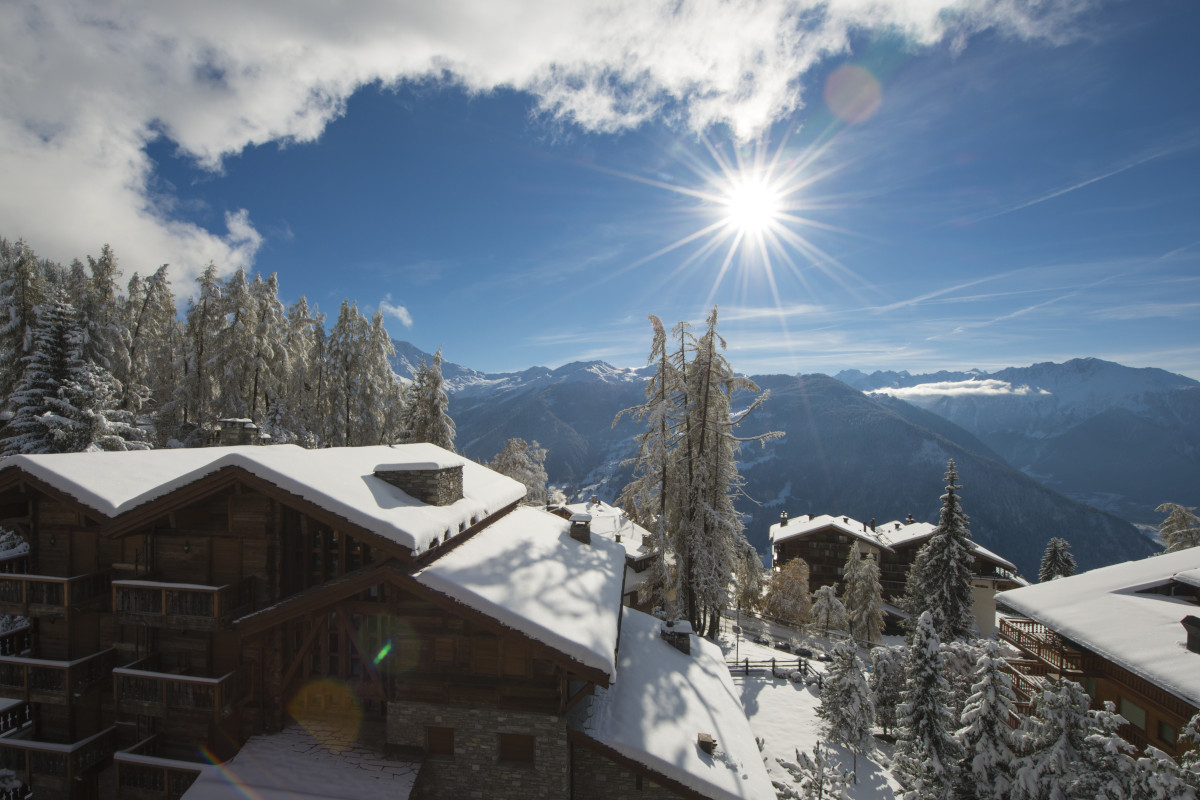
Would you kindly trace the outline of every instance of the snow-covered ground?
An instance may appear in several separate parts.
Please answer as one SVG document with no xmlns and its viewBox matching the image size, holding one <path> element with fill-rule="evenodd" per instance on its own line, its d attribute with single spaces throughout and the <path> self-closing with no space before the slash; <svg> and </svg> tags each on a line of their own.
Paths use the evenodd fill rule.
<svg viewBox="0 0 1200 800">
<path fill-rule="evenodd" d="M 815 714 L 820 702 L 819 690 L 816 684 L 809 686 L 773 676 L 769 670 L 753 670 L 747 675 L 732 668 L 733 683 L 741 695 L 742 703 L 754 735 L 763 741 L 763 754 L 771 780 L 788 782 L 792 778 L 776 763 L 776 757 L 795 763 L 797 748 L 810 754 L 818 741 L 824 746 L 820 718 Z M 849 788 L 849 796 L 855 800 L 893 800 L 896 784 L 885 767 L 891 756 L 891 745 L 876 740 L 877 751 L 858 758 L 857 783 Z M 720 642 L 728 660 L 738 659 L 763 660 L 795 660 L 795 655 L 753 642 L 742 636 L 738 642 L 731 631 L 722 631 Z M 830 752 L 849 771 L 852 767 L 852 753 L 845 748 L 831 747 Z M 815 653 L 832 644 L 818 639 L 806 643 Z M 818 671 L 824 671 L 825 665 L 813 658 L 809 664 Z M 860 651 L 860 658 L 866 658 L 865 652 Z"/>
</svg>

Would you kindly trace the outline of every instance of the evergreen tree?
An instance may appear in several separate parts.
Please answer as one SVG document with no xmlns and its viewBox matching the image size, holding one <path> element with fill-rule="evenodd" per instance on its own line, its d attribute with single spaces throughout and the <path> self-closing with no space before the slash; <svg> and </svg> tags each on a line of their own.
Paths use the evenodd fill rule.
<svg viewBox="0 0 1200 800">
<path fill-rule="evenodd" d="M 125 373 L 116 375 L 123 389 L 120 405 L 122 409 L 137 412 L 147 400 L 154 399 L 159 414 L 173 418 L 172 410 L 168 405 L 176 393 L 178 381 L 174 368 L 177 360 L 174 350 L 180 340 L 177 329 L 175 303 L 167 273 L 168 265 L 162 265 L 150 278 L 143 279 L 136 273 L 130 278 L 124 308 L 123 329 L 126 341 Z"/>
<path fill-rule="evenodd" d="M 1075 800 L 1081 780 L 1079 769 L 1087 737 L 1092 733 L 1088 713 L 1090 699 L 1078 684 L 1070 681 L 1061 681 L 1055 685 L 1045 688 L 1035 701 L 1034 714 L 1021 722 L 1026 754 L 1013 763 L 1014 780 L 1011 795 L 1012 800 Z"/>
<path fill-rule="evenodd" d="M 1200 794 L 1200 772 L 1189 772 L 1183 765 L 1161 750 L 1148 745 L 1143 756 L 1137 758 L 1129 795 L 1134 800 L 1196 800 Z"/>
<path fill-rule="evenodd" d="M 1200 712 L 1197 712 L 1183 728 L 1178 737 L 1181 744 L 1188 747 L 1181 756 L 1179 762 L 1182 780 L 1200 796 Z"/>
<path fill-rule="evenodd" d="M 25 360 L 33 347 L 33 333 L 37 323 L 37 308 L 46 300 L 47 282 L 44 269 L 32 249 L 20 239 L 14 244 L 0 237 L 0 402 L 7 402 L 24 372 L 26 364 Z"/>
<path fill-rule="evenodd" d="M 1187 507 L 1172 503 L 1163 503 L 1156 508 L 1156 512 L 1168 514 L 1159 527 L 1159 535 L 1163 543 L 1165 552 L 1173 552 L 1194 547 L 1200 546 L 1200 518 L 1195 513 L 1195 507 Z"/>
<path fill-rule="evenodd" d="M 255 303 L 244 270 L 240 268 L 227 279 L 221 292 L 219 308 L 221 317 L 213 345 L 207 353 L 208 369 L 213 376 L 217 395 L 216 414 L 222 418 L 251 418 L 252 378 L 257 360 L 256 356 Z"/>
<path fill-rule="evenodd" d="M 953 717 L 949 705 L 949 686 L 944 675 L 944 664 L 940 650 L 940 644 L 931 613 L 927 611 L 919 616 L 905 666 L 905 686 L 898 712 L 898 738 L 893 765 L 893 775 L 902 787 L 899 796 L 903 800 L 951 800 L 957 780 L 957 765 L 961 757 L 961 751 L 951 732 Z"/>
<path fill-rule="evenodd" d="M 835 588 L 831 585 L 820 587 L 814 594 L 814 600 L 811 613 L 813 624 L 820 628 L 824 636 L 831 630 L 846 631 L 850 625 L 846 609 L 837 596 Z"/>
<path fill-rule="evenodd" d="M 289 368 L 282 390 L 280 405 L 281 427 L 287 431 L 281 440 L 276 431 L 270 431 L 277 441 L 288 441 L 291 437 L 307 446 L 320 446 L 324 441 L 328 415 L 327 400 L 324 315 L 309 307 L 307 300 L 302 296 L 288 309 L 285 320 L 284 347 L 287 353 Z"/>
<path fill-rule="evenodd" d="M 1063 538 L 1053 537 L 1048 542 L 1041 563 L 1039 571 L 1039 582 L 1046 582 L 1061 577 L 1068 577 L 1074 575 L 1076 570 L 1076 562 L 1070 551 L 1069 542 Z"/>
<path fill-rule="evenodd" d="M 876 713 L 875 723 L 880 726 L 886 735 L 897 726 L 897 711 L 904 687 L 904 667 L 907 656 L 906 648 L 902 646 L 894 647 L 881 646 L 870 649 L 872 668 L 868 683 L 872 693 L 872 700 Z"/>
<path fill-rule="evenodd" d="M 962 510 L 957 490 L 961 489 L 954 461 L 950 459 L 946 474 L 946 493 L 942 497 L 942 506 L 938 525 L 930 539 L 922 549 L 910 572 L 908 587 L 914 592 L 906 598 L 906 610 L 915 618 L 925 611 L 930 612 L 940 639 L 949 640 L 968 637 L 975 629 L 971 579 L 974 563 L 967 517 Z"/>
<path fill-rule="evenodd" d="M 965 753 L 960 767 L 962 779 L 959 794 L 963 800 L 1007 800 L 1011 784 L 1010 767 L 1015 758 L 1015 741 L 1010 722 L 1018 717 L 1010 678 L 1003 670 L 1004 663 L 996 641 L 987 641 L 974 673 L 975 681 L 961 717 L 964 727 L 958 730 L 956 738 Z"/>
<path fill-rule="evenodd" d="M 197 296 L 189 302 L 185 325 L 184 346 L 177 351 L 177 373 L 180 377 L 174 404 L 180 416 L 180 433 L 184 438 L 184 443 L 195 446 L 204 443 L 203 430 L 217 419 L 214 401 L 218 390 L 211 363 L 217 339 L 224 326 L 221 299 L 221 288 L 215 265 L 210 262 L 196 281 L 199 285 Z"/>
<path fill-rule="evenodd" d="M 766 580 L 764 575 L 762 557 L 758 551 L 742 536 L 737 541 L 737 552 L 734 582 L 737 589 L 736 602 L 740 608 L 758 611 L 763 605 Z"/>
<path fill-rule="evenodd" d="M 873 554 L 862 557 L 858 541 L 854 541 L 844 571 L 844 584 L 842 601 L 847 612 L 851 636 L 867 644 L 880 641 L 884 625 L 882 592 L 879 567 Z"/>
<path fill-rule="evenodd" d="M 454 441 L 456 432 L 455 425 L 448 412 L 449 401 L 446 393 L 441 369 L 442 355 L 439 347 L 428 366 L 423 361 L 408 392 L 408 406 L 406 410 L 407 426 L 407 442 L 428 442 L 456 453 Z"/>
<path fill-rule="evenodd" d="M 792 558 L 771 575 L 764 607 L 764 614 L 789 624 L 798 625 L 806 623 L 811 615 L 811 599 L 809 591 L 809 567 L 802 558 Z"/>
<path fill-rule="evenodd" d="M 278 296 L 278 282 L 276 273 L 272 273 L 265 282 L 258 275 L 249 287 L 252 302 L 254 343 L 253 350 L 249 416 L 253 419 L 259 419 L 259 412 L 273 401 L 280 401 L 284 395 L 287 376 L 290 366 L 289 353 L 285 344 L 286 332 L 284 307 Z"/>
<path fill-rule="evenodd" d="M 82 279 L 79 298 L 76 302 L 82 332 L 81 353 L 83 360 L 100 366 L 114 375 L 126 375 L 129 368 L 129 356 L 127 348 L 129 333 L 125 326 L 116 281 L 119 271 L 116 257 L 109 245 L 104 244 L 99 258 L 87 257 L 88 268 Z"/>
<path fill-rule="evenodd" d="M 526 494 L 523 502 L 527 505 L 540 506 L 546 504 L 547 492 L 546 485 L 547 477 L 544 465 L 546 451 L 535 441 L 531 444 L 520 438 L 513 438 L 508 440 L 505 446 L 488 465 L 493 470 L 521 482 L 526 488 Z"/>
<path fill-rule="evenodd" d="M 829 758 L 828 748 L 824 747 L 818 742 L 814 748 L 812 758 L 806 753 L 796 750 L 796 763 L 776 759 L 777 763 L 791 776 L 793 782 L 772 781 L 778 800 L 848 800 L 848 790 L 854 776 L 849 772 L 844 770 Z"/>
<path fill-rule="evenodd" d="M 857 777 L 857 754 L 871 750 L 872 744 L 871 728 L 874 722 L 875 710 L 868 685 L 861 664 L 851 643 L 841 642 L 834 648 L 832 662 L 824 676 L 817 715 L 825 721 L 825 733 L 829 741 L 847 746 L 854 752 L 854 772 Z"/>
</svg>

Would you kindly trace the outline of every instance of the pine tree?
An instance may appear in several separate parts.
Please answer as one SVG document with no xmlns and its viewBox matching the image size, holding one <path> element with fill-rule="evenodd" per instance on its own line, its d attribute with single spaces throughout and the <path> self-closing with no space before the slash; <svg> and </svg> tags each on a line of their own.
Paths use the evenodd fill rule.
<svg viewBox="0 0 1200 800">
<path fill-rule="evenodd" d="M 19 239 L 15 244 L 0 238 L 0 402 L 7 402 L 25 370 L 25 359 L 33 347 L 33 333 L 37 323 L 37 308 L 46 301 L 47 285 L 44 268 L 31 247 Z"/>
<path fill-rule="evenodd" d="M 763 605 L 766 586 L 762 557 L 754 547 L 742 536 L 737 541 L 737 553 L 734 580 L 736 588 L 736 601 L 739 608 L 758 611 Z"/>
<path fill-rule="evenodd" d="M 440 347 L 428 365 L 422 363 L 409 390 L 406 413 L 407 423 L 407 442 L 429 442 L 452 452 L 456 452 L 454 442 L 456 431 L 455 425 L 448 412 L 449 401 L 446 393 L 441 369 L 442 356 Z"/>
<path fill-rule="evenodd" d="M 537 506 L 545 505 L 547 494 L 546 484 L 547 478 L 544 463 L 546 452 L 536 441 L 529 443 L 519 438 L 513 438 L 508 440 L 501 452 L 496 455 L 488 465 L 493 470 L 520 482 L 527 488 L 523 504 Z"/>
<path fill-rule="evenodd" d="M 1076 562 L 1070 551 L 1069 542 L 1063 538 L 1053 537 L 1048 542 L 1041 563 L 1039 571 L 1039 582 L 1046 582 L 1061 577 L 1068 577 L 1074 575 L 1076 570 Z"/>
<path fill-rule="evenodd" d="M 871 728 L 874 722 L 875 710 L 868 685 L 861 664 L 851 643 L 841 642 L 834 648 L 832 662 L 824 676 L 817 715 L 825 721 L 824 731 L 829 741 L 847 746 L 854 752 L 854 771 L 857 776 L 857 754 L 871 750 L 872 744 Z"/>
<path fill-rule="evenodd" d="M 949 705 L 949 687 L 945 677 L 939 638 L 935 630 L 931 613 L 927 611 L 919 616 L 905 666 L 905 686 L 898 712 L 898 738 L 893 765 L 893 775 L 902 787 L 899 797 L 906 800 L 947 800 L 953 797 L 953 788 L 957 782 L 957 766 L 961 757 L 961 751 L 951 732 L 953 717 Z"/>
<path fill-rule="evenodd" d="M 792 777 L 792 782 L 772 781 L 779 800 L 849 800 L 848 790 L 854 776 L 851 772 L 843 770 L 829 758 L 828 747 L 822 747 L 818 741 L 810 758 L 807 753 L 796 750 L 796 764 L 776 758 L 777 763 Z"/>
<path fill-rule="evenodd" d="M 1178 737 L 1181 744 L 1188 747 L 1179 759 L 1179 764 L 1181 771 L 1181 778 L 1196 794 L 1200 796 L 1200 712 L 1197 712 L 1183 728 Z"/>
<path fill-rule="evenodd" d="M 1196 800 L 1200 794 L 1200 772 L 1190 772 L 1179 762 L 1164 752 L 1149 745 L 1144 754 L 1137 759 L 1132 777 L 1129 796 L 1134 800 Z"/>
<path fill-rule="evenodd" d="M 274 400 L 279 400 L 284 392 L 287 373 L 290 367 L 288 350 L 285 345 L 285 310 L 278 296 L 278 282 L 276 273 L 272 273 L 265 282 L 258 275 L 249 287 L 252 301 L 254 348 L 251 363 L 252 370 L 249 415 L 252 419 L 259 419 L 259 412 Z"/>
<path fill-rule="evenodd" d="M 987 641 L 974 673 L 975 681 L 961 717 L 964 726 L 955 735 L 964 753 L 960 768 L 962 777 L 959 795 L 964 800 L 1007 800 L 1011 784 L 1010 767 L 1015 758 L 1015 741 L 1010 722 L 1017 718 L 1016 701 L 1009 676 L 1003 671 L 1004 662 L 995 641 Z"/>
<path fill-rule="evenodd" d="M 793 558 L 772 574 L 767 591 L 764 609 L 764 614 L 789 624 L 798 625 L 806 623 L 811 615 L 811 599 L 809 591 L 809 567 L 802 558 Z"/>
<path fill-rule="evenodd" d="M 1159 535 L 1163 543 L 1165 552 L 1172 552 L 1200 546 L 1200 518 L 1195 514 L 1196 508 L 1170 503 L 1163 503 L 1156 508 L 1156 512 L 1168 514 L 1159 527 Z"/>
<path fill-rule="evenodd" d="M 329 377 L 329 400 L 330 420 L 327 444 L 338 446 L 352 446 L 362 444 L 358 437 L 356 413 L 360 405 L 359 394 L 362 390 L 361 376 L 364 371 L 367 355 L 365 351 L 370 332 L 369 323 L 354 303 L 343 299 L 337 320 L 329 334 L 327 354 Z"/>
<path fill-rule="evenodd" d="M 1012 800 L 1073 800 L 1081 778 L 1079 768 L 1087 737 L 1092 732 L 1087 711 L 1091 700 L 1078 684 L 1070 681 L 1061 681 L 1044 689 L 1035 701 L 1034 714 L 1022 721 L 1022 733 L 1027 753 L 1012 764 L 1014 778 L 1011 796 Z"/>
<path fill-rule="evenodd" d="M 879 567 L 873 554 L 862 557 L 859 544 L 856 540 L 851 548 L 844 571 L 844 584 L 842 601 L 847 611 L 851 636 L 866 643 L 878 642 L 882 634 L 884 624 L 882 590 Z"/>
<path fill-rule="evenodd" d="M 812 623 L 820 629 L 825 636 L 831 630 L 846 631 L 850 625 L 846 609 L 837 596 L 835 588 L 831 585 L 820 587 L 814 594 L 814 600 L 811 613 Z"/>
<path fill-rule="evenodd" d="M 199 287 L 196 297 L 190 301 L 186 315 L 184 345 L 177 354 L 179 360 L 176 369 L 180 378 L 175 399 L 180 418 L 180 433 L 184 438 L 184 443 L 194 446 L 202 444 L 204 427 L 216 421 L 217 415 L 214 404 L 217 390 L 216 381 L 211 362 L 218 335 L 224 327 L 221 300 L 221 288 L 215 265 L 210 262 L 197 280 Z"/>
<path fill-rule="evenodd" d="M 213 345 L 207 353 L 207 368 L 213 376 L 217 397 L 216 414 L 223 418 L 249 418 L 251 414 L 252 377 L 256 362 L 255 302 L 243 269 L 239 268 L 227 279 L 221 292 L 219 308 L 221 318 Z"/>
<path fill-rule="evenodd" d="M 897 726 L 897 712 L 904 686 L 904 667 L 908 651 L 903 646 L 893 647 L 882 646 L 873 648 L 870 652 L 872 666 L 869 683 L 872 694 L 872 700 L 876 713 L 875 723 L 880 726 L 886 734 Z"/>
<path fill-rule="evenodd" d="M 910 572 L 908 587 L 914 591 L 905 600 L 909 614 L 916 618 L 924 611 L 930 612 L 940 639 L 947 641 L 970 636 L 975 629 L 971 579 L 974 562 L 967 516 L 962 510 L 957 490 L 961 489 L 954 461 L 950 459 L 946 474 L 946 493 L 942 497 L 942 507 L 938 525 L 930 539 L 921 550 Z"/>
</svg>

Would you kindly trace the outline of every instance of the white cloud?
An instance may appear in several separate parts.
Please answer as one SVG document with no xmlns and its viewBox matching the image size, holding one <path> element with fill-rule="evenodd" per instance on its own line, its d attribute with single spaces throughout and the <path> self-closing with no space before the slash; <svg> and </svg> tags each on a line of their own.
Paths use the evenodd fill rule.
<svg viewBox="0 0 1200 800">
<path fill-rule="evenodd" d="M 393 318 L 397 320 L 407 328 L 413 327 L 413 320 L 411 314 L 405 306 L 394 304 L 391 302 L 391 296 L 387 295 L 379 304 L 379 310 L 384 316 Z"/>
<path fill-rule="evenodd" d="M 665 115 L 696 131 L 724 122 L 740 136 L 750 136 L 802 105 L 801 81 L 811 66 L 847 50 L 850 32 L 873 27 L 900 31 L 921 45 L 947 39 L 959 47 L 974 32 L 991 28 L 1013 37 L 1057 41 L 1070 33 L 1070 22 L 1085 0 L 982 0 L 594 0 L 457 1 L 400 4 L 387 0 L 353 4 L 222 1 L 171 3 L 13 0 L 0 6 L 0 168 L 6 187 L 0 198 L 0 233 L 26 239 L 48 257 L 68 260 L 111 242 L 125 262 L 143 271 L 168 260 L 179 268 L 177 287 L 211 260 L 227 271 L 251 263 L 262 240 L 246 209 L 229 209 L 225 231 L 210 231 L 172 218 L 171 199 L 155 192 L 145 144 L 163 134 L 204 167 L 220 170 L 224 157 L 267 142 L 312 142 L 344 109 L 350 94 L 367 83 L 432 78 L 457 82 L 473 92 L 509 87 L 533 94 L 543 114 L 592 130 L 614 131 Z"/>
<path fill-rule="evenodd" d="M 909 387 L 891 388 L 883 388 L 871 393 L 884 394 L 903 399 L 928 398 L 947 396 L 959 397 L 964 396 L 997 396 L 1006 395 L 1021 396 L 1033 394 L 1050 394 L 1042 389 L 1034 389 L 1027 385 L 1015 386 L 1005 381 L 994 379 L 934 382 Z"/>
</svg>

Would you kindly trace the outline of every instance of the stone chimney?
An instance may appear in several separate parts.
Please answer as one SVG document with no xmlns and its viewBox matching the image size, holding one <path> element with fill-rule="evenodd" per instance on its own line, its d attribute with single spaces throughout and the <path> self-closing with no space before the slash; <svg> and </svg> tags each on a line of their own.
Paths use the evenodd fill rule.
<svg viewBox="0 0 1200 800">
<path fill-rule="evenodd" d="M 780 527 L 784 527 L 788 525 L 788 515 L 786 510 L 780 512 L 780 519 L 779 523 Z"/>
<path fill-rule="evenodd" d="M 875 518 L 872 518 L 869 523 L 869 525 L 871 532 L 875 532 L 876 530 L 876 522 Z"/>
<path fill-rule="evenodd" d="M 911 513 L 906 517 L 905 524 L 909 524 L 910 525 L 915 523 L 915 519 Z"/>
<path fill-rule="evenodd" d="M 463 464 L 461 460 L 448 460 L 444 462 L 419 462 L 388 464 L 381 464 L 375 467 L 374 476 L 400 489 L 414 498 L 426 504 L 437 506 L 447 506 L 463 498 Z"/>
<path fill-rule="evenodd" d="M 590 526 L 592 518 L 590 514 L 582 513 L 573 513 L 570 518 L 570 537 L 584 544 L 590 545 L 591 541 L 591 533 Z"/>
<path fill-rule="evenodd" d="M 685 621 L 668 620 L 660 625 L 660 637 L 684 654 L 690 655 L 690 646 L 692 630 L 690 623 Z"/>
<path fill-rule="evenodd" d="M 1200 653 L 1200 618 L 1189 615 L 1184 618 L 1181 622 L 1187 633 L 1187 642 L 1186 647 L 1190 652 Z"/>
<path fill-rule="evenodd" d="M 707 733 L 702 732 L 698 734 L 697 743 L 699 748 L 705 753 L 711 755 L 714 751 L 716 747 L 716 741 L 712 735 Z"/>
</svg>

